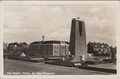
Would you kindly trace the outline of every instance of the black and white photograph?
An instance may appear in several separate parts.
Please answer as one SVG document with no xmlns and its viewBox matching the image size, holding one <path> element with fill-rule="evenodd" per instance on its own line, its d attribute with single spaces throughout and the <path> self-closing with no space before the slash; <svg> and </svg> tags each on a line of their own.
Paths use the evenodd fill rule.
<svg viewBox="0 0 120 79">
<path fill-rule="evenodd" d="M 55 2 L 57 3 L 51 2 L 24 2 L 14 2 L 4 2 L 2 6 L 3 16 L 2 14 L 3 26 L 3 74 L 6 75 L 116 75 L 117 73 L 117 46 L 117 32 L 118 12 L 117 14 L 118 9 L 117 2 L 106 2 L 102 1 L 98 2 L 71 2 Z"/>
</svg>

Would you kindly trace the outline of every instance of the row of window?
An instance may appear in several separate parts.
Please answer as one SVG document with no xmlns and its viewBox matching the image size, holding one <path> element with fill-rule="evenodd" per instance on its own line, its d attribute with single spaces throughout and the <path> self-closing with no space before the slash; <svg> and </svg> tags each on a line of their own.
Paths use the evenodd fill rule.
<svg viewBox="0 0 120 79">
<path fill-rule="evenodd" d="M 30 46 L 30 49 L 52 49 L 54 47 L 51 45 L 41 45 L 37 46 Z"/>
<path fill-rule="evenodd" d="M 98 47 L 105 48 L 103 47 L 107 48 L 105 47 L 109 48 L 109 46 L 100 45 L 99 47 L 99 45 L 95 45 L 95 47 Z"/>
<path fill-rule="evenodd" d="M 54 51 L 50 50 L 33 50 L 31 51 L 30 52 L 30 53 L 37 54 L 43 54 L 54 55 L 59 56 L 60 55 L 64 55 L 65 57 L 66 52 L 69 52 L 65 50 L 60 50 L 62 51 L 58 50 L 52 50 Z"/>
<path fill-rule="evenodd" d="M 31 53 L 36 54 L 47 54 L 51 55 L 52 53 L 52 51 L 42 50 L 44 51 L 31 51 Z"/>
<path fill-rule="evenodd" d="M 94 51 L 105 51 L 110 52 L 110 49 L 99 49 L 95 48 Z"/>
<path fill-rule="evenodd" d="M 54 46 L 54 49 L 68 49 L 68 46 L 63 46 L 57 45 L 53 46 L 49 45 L 42 45 L 38 46 L 30 46 L 30 49 L 53 49 Z"/>
</svg>

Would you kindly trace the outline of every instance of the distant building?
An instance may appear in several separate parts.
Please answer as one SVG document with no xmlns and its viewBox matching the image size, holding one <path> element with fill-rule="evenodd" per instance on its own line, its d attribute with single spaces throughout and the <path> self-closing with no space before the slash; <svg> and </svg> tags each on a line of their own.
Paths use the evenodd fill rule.
<svg viewBox="0 0 120 79">
<path fill-rule="evenodd" d="M 17 46 L 17 52 L 23 53 L 27 54 L 29 51 L 28 52 L 29 48 L 29 45 L 25 42 L 20 42 Z"/>
<path fill-rule="evenodd" d="M 4 51 L 3 55 L 4 53 L 4 57 L 5 59 L 8 55 L 8 44 L 4 42 L 3 45 L 3 53 Z"/>
<path fill-rule="evenodd" d="M 6 53 L 7 53 L 7 49 L 8 45 L 7 43 L 3 43 L 3 52 Z"/>
<path fill-rule="evenodd" d="M 93 42 L 89 42 L 87 46 L 88 46 L 88 53 L 91 54 L 95 56 L 102 56 L 109 57 L 111 54 L 111 50 L 108 44 L 104 43 L 97 42 L 99 43 Z"/>
<path fill-rule="evenodd" d="M 29 47 L 27 43 L 26 42 L 22 42 L 18 43 L 19 42 L 16 42 L 8 44 L 8 52 L 11 57 L 18 57 L 23 53 L 27 54 L 29 51 L 28 52 L 29 48 Z"/>
<path fill-rule="evenodd" d="M 58 57 L 62 56 L 66 56 L 69 52 L 69 48 L 68 50 L 69 46 L 69 43 L 64 41 L 34 41 L 36 42 L 32 42 L 29 46 L 29 55 L 34 56 L 42 57 L 45 58 L 43 57 L 54 56 Z"/>
<path fill-rule="evenodd" d="M 8 49 L 9 53 L 15 53 L 17 48 L 18 43 L 16 42 L 12 43 L 9 43 L 8 45 Z"/>
<path fill-rule="evenodd" d="M 111 54 L 111 58 L 114 60 L 116 60 L 117 48 L 115 47 L 110 46 Z"/>
</svg>

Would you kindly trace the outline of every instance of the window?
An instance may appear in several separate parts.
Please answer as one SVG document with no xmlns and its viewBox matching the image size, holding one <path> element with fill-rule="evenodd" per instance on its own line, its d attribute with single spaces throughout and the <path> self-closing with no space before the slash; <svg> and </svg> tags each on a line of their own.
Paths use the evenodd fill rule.
<svg viewBox="0 0 120 79">
<path fill-rule="evenodd" d="M 104 47 L 102 44 L 101 47 Z"/>
<path fill-rule="evenodd" d="M 99 51 L 100 50 L 96 48 L 95 51 Z"/>
<path fill-rule="evenodd" d="M 98 52 L 98 54 L 101 54 L 101 52 Z"/>
<path fill-rule="evenodd" d="M 94 46 L 97 47 L 97 45 Z"/>
<path fill-rule="evenodd" d="M 18 45 L 14 45 L 15 49 L 17 46 Z"/>
<path fill-rule="evenodd" d="M 94 50 L 95 51 L 97 51 L 95 47 Z"/>
<path fill-rule="evenodd" d="M 103 49 L 100 50 L 103 51 Z"/>
</svg>

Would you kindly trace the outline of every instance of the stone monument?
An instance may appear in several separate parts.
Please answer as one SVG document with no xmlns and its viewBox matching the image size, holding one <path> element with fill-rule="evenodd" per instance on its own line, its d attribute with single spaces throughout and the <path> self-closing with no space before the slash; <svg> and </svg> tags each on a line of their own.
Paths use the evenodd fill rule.
<svg viewBox="0 0 120 79">
<path fill-rule="evenodd" d="M 84 61 L 87 56 L 87 50 L 86 37 L 85 26 L 85 22 L 80 20 L 80 19 L 78 16 L 77 18 L 73 18 L 72 21 L 71 28 L 70 43 L 70 48 L 69 46 L 70 50 L 70 51 L 73 56 L 73 60 L 70 62 L 77 62 Z"/>
</svg>

